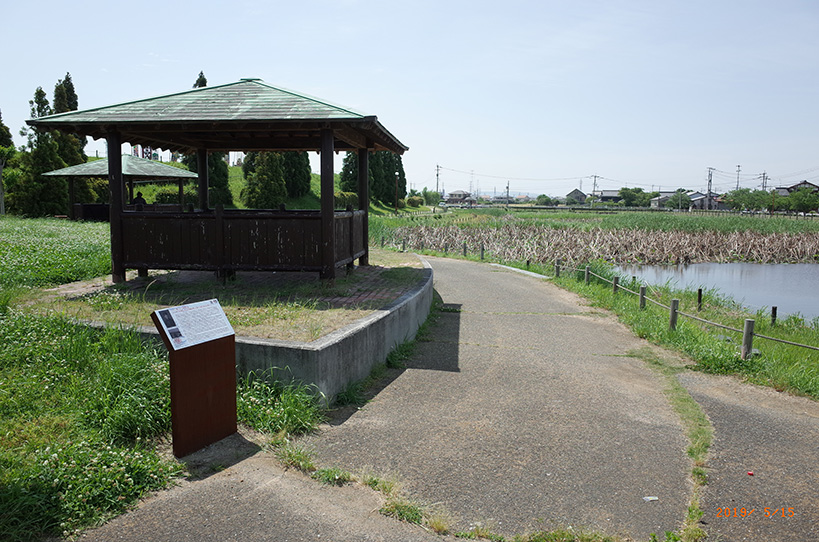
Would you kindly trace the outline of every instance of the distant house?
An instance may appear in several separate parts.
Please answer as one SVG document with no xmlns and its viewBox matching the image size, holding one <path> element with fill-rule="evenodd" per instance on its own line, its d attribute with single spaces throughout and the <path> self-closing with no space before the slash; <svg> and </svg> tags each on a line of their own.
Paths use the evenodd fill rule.
<svg viewBox="0 0 819 542">
<path fill-rule="evenodd" d="M 579 203 L 585 203 L 587 195 L 578 189 L 574 189 L 574 190 L 567 194 L 566 197 L 567 203 L 569 200 L 573 200 Z"/>
<path fill-rule="evenodd" d="M 702 210 L 709 209 L 709 204 L 707 195 L 696 191 L 687 193 L 690 199 L 690 209 Z M 719 197 L 719 195 L 711 191 L 710 210 L 724 210 L 727 208 Z"/>
<path fill-rule="evenodd" d="M 531 199 L 528 195 L 524 194 L 522 194 L 515 197 L 515 202 L 518 203 L 526 203 L 530 201 Z"/>
<path fill-rule="evenodd" d="M 446 199 L 446 203 L 449 205 L 458 205 L 467 204 L 467 199 L 470 198 L 471 194 L 467 192 L 459 190 L 457 190 L 449 193 Z"/>
<path fill-rule="evenodd" d="M 497 195 L 499 196 L 494 196 L 491 200 L 493 204 L 506 204 L 513 203 L 515 202 L 515 198 L 511 197 L 512 196 L 508 197 L 505 195 Z"/>
<path fill-rule="evenodd" d="M 607 202 L 612 203 L 620 201 L 622 198 L 620 197 L 619 190 L 600 190 L 595 192 L 593 191 L 591 195 L 595 197 L 599 202 Z"/>
<path fill-rule="evenodd" d="M 659 192 L 659 195 L 655 197 L 650 200 L 650 208 L 664 208 L 666 203 L 677 191 L 665 191 L 663 192 Z"/>
<path fill-rule="evenodd" d="M 776 187 L 777 195 L 781 195 L 786 196 L 794 192 L 796 192 L 804 188 L 810 189 L 813 192 L 819 192 L 819 186 L 816 185 L 805 180 L 791 186 L 785 187 Z"/>
</svg>

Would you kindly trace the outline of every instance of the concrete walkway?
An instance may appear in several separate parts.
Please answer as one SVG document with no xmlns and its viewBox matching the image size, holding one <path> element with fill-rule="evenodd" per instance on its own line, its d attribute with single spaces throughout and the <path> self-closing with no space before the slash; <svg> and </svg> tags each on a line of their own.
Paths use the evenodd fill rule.
<svg viewBox="0 0 819 542">
<path fill-rule="evenodd" d="M 682 427 L 662 393 L 663 380 L 628 352 L 648 346 L 610 316 L 586 306 L 579 298 L 538 279 L 488 265 L 431 257 L 436 287 L 445 305 L 426 342 L 420 342 L 408 366 L 369 403 L 338 425 L 328 425 L 302 442 L 315 450 L 318 464 L 399 477 L 410 494 L 421 501 L 443 507 L 455 516 L 453 530 L 467 529 L 476 524 L 490 525 L 495 533 L 509 535 L 568 526 L 593 528 L 639 540 L 680 527 L 691 494 L 690 469 Z M 218 443 L 239 455 L 222 463 L 224 470 L 162 493 L 142 504 L 139 509 L 86 534 L 85 540 L 188 540 L 198 542 L 222 540 L 443 540 L 432 533 L 379 515 L 380 495 L 360 487 L 328 488 L 292 471 L 284 472 L 270 456 L 251 443 Z M 737 380 L 685 372 L 680 379 L 710 417 L 716 429 L 710 477 L 703 499 L 705 529 L 718 540 L 817 540 L 817 469 L 818 403 L 740 384 Z M 751 518 L 717 518 L 717 507 L 757 507 Z M 795 518 L 766 518 L 757 512 L 765 508 L 794 508 Z"/>
<path fill-rule="evenodd" d="M 662 394 L 663 382 L 641 361 L 628 356 L 629 351 L 646 346 L 612 318 L 581 305 L 577 297 L 543 281 L 492 266 L 448 259 L 431 259 L 436 287 L 446 307 L 433 329 L 429 342 L 421 342 L 404 372 L 365 407 L 341 425 L 327 428 L 308 439 L 322 464 L 337 465 L 353 471 L 369 468 L 378 473 L 396 473 L 410 493 L 423 502 L 439 503 L 459 518 L 456 529 L 465 529 L 478 522 L 493 525 L 496 533 L 508 535 L 569 526 L 582 526 L 646 540 L 651 534 L 679 528 L 690 497 L 690 466 L 681 425 Z"/>
</svg>

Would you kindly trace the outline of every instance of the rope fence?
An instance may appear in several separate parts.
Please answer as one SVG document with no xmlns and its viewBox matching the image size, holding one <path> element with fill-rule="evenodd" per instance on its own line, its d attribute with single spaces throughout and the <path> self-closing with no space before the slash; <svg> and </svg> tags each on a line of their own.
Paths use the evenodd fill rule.
<svg viewBox="0 0 819 542">
<path fill-rule="evenodd" d="M 639 293 L 619 284 L 619 276 L 611 279 L 592 272 L 588 264 L 583 268 L 567 266 L 563 266 L 561 259 L 556 259 L 554 265 L 554 277 L 560 277 L 560 271 L 583 272 L 586 284 L 588 284 L 591 276 L 612 285 L 614 294 L 621 290 L 639 297 L 639 304 L 640 310 L 644 310 L 647 301 L 669 311 L 669 325 L 671 330 L 676 330 L 678 316 L 682 316 L 707 325 L 737 333 L 742 334 L 742 346 L 740 351 L 741 359 L 745 360 L 752 354 L 753 337 L 756 337 L 793 346 L 819 351 L 819 347 L 802 344 L 753 332 L 755 323 L 755 319 L 746 319 L 742 330 L 693 315 L 679 310 L 679 299 L 672 299 L 671 305 L 666 305 L 646 295 L 646 290 L 652 286 L 646 284 L 641 286 Z M 702 288 L 698 292 L 698 310 L 702 309 Z M 400 241 L 401 251 L 406 251 L 407 241 L 405 237 Z M 480 259 L 485 260 L 485 248 L 482 242 L 480 248 Z M 468 253 L 467 243 L 463 242 L 462 253 L 465 258 Z M 772 323 L 776 322 L 776 307 L 772 307 Z M 445 243 L 443 247 L 444 255 L 449 253 L 449 244 Z M 381 247 L 385 246 L 385 238 L 381 236 Z M 530 260 L 526 260 L 526 267 L 530 266 Z M 420 249 L 424 251 L 424 245 L 422 241 Z M 652 292 L 656 295 L 658 291 L 652 288 Z"/>
</svg>

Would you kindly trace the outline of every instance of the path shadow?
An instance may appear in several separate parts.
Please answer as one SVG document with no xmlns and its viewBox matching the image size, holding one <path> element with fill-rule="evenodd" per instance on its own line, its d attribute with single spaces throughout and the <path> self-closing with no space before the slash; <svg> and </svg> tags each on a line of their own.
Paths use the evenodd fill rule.
<svg viewBox="0 0 819 542">
<path fill-rule="evenodd" d="M 387 368 L 384 375 L 362 392 L 362 401 L 354 405 L 337 406 L 328 412 L 327 424 L 335 426 L 343 424 L 364 405 L 374 398 L 402 375 L 407 369 L 412 369 L 460 372 L 459 363 L 459 345 L 461 305 L 444 303 L 438 292 L 433 289 L 433 303 L 430 315 L 425 325 L 416 338 L 413 351 L 409 358 L 403 361 L 403 368 Z"/>
<path fill-rule="evenodd" d="M 237 432 L 219 441 L 181 458 L 180 462 L 184 465 L 189 473 L 188 480 L 203 480 L 236 464 L 254 455 L 262 450 L 261 446 Z"/>
</svg>

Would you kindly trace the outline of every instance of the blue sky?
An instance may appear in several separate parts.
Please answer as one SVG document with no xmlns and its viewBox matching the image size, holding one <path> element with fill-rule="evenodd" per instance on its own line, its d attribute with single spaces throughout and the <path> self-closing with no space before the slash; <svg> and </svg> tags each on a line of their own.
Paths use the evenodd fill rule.
<svg viewBox="0 0 819 542">
<path fill-rule="evenodd" d="M 0 90 L 0 109 L 19 146 L 24 140 L 16 134 L 29 116 L 28 102 L 39 85 L 52 97 L 55 83 L 70 71 L 82 109 L 188 90 L 201 69 L 212 86 L 251 76 L 377 116 L 411 150 L 402 157 L 410 186 L 435 188 L 436 165 L 441 165 L 440 180 L 445 190 L 503 191 L 508 180 L 511 192 L 563 195 L 580 186 L 588 193 L 597 174 L 599 189 L 616 189 L 622 186 L 670 189 L 681 187 L 705 190 L 707 167 L 715 167 L 715 189 L 734 189 L 739 165 L 741 186 L 756 189 L 765 170 L 770 185 L 791 184 L 803 179 L 819 182 L 819 110 L 816 99 L 819 86 L 819 5 L 814 1 L 635 1 L 416 1 L 399 3 L 352 0 L 288 2 L 247 0 L 145 3 L 44 0 L 3 7 L 3 40 L 7 47 Z M 105 149 L 102 141 L 89 144 L 89 149 Z"/>
</svg>

